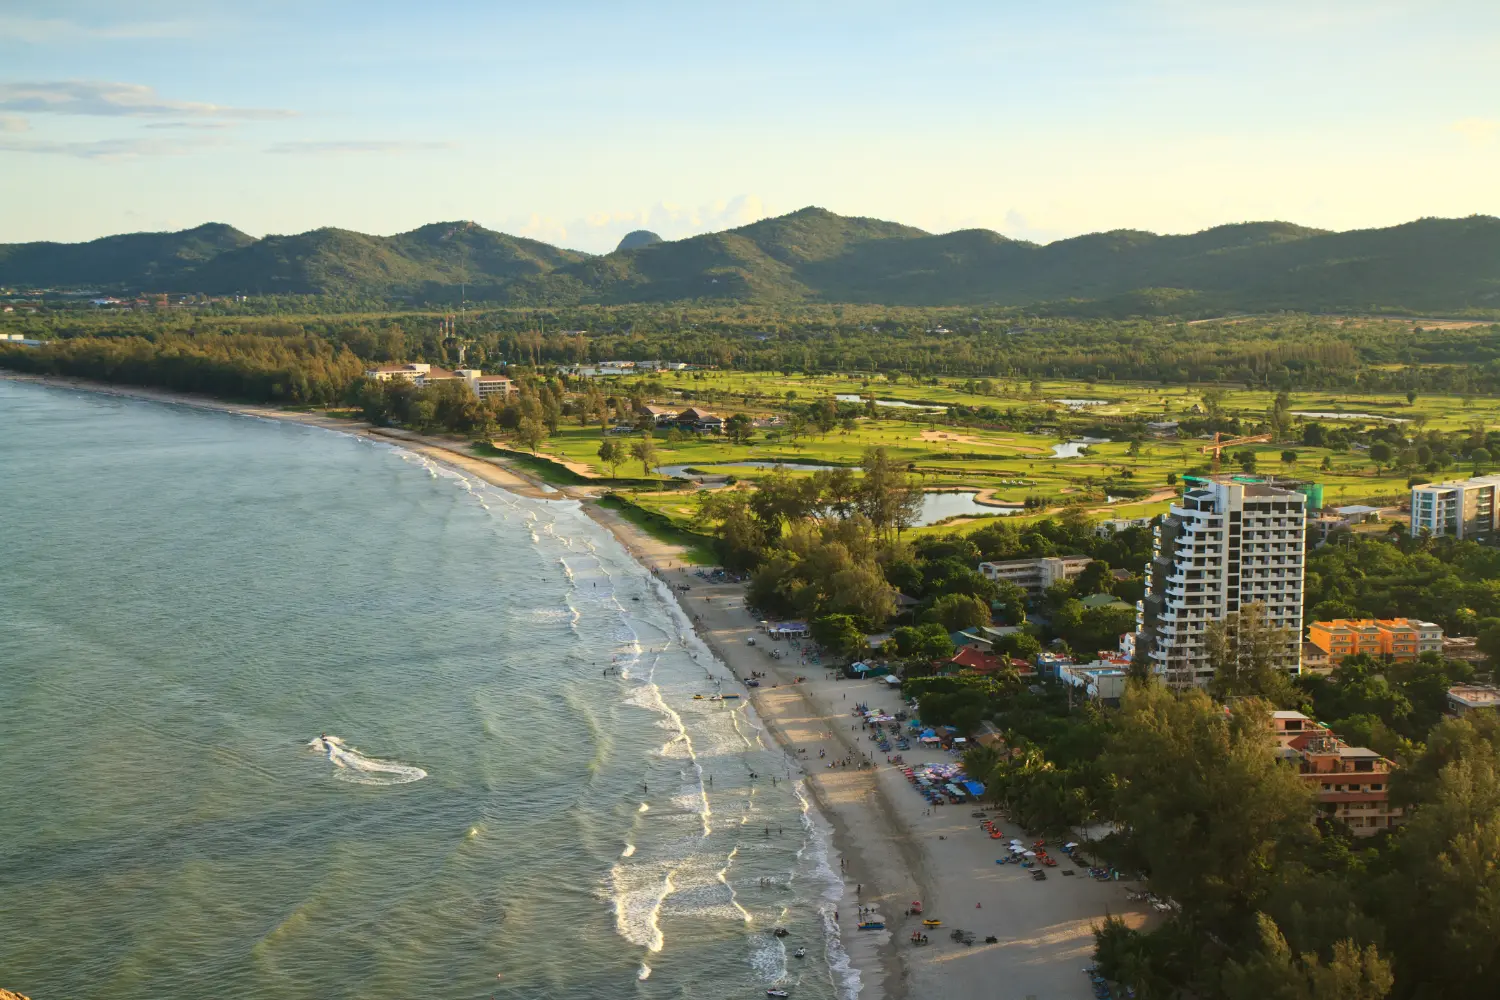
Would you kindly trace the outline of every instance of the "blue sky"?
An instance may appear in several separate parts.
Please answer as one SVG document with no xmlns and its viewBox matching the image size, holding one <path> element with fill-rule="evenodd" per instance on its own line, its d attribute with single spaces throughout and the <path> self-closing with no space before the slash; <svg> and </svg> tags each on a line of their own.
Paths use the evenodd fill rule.
<svg viewBox="0 0 1500 1000">
<path fill-rule="evenodd" d="M 674 238 L 814 205 L 943 231 L 978 226 L 1040 241 L 1118 227 L 1185 233 L 1220 223 L 1272 218 L 1335 229 L 1388 225 L 1418 217 L 1500 213 L 1500 4 L 1492 1 L 1155 0 L 1151 2 L 808 3 L 384 2 L 2 0 L 0 25 L 0 242 L 86 239 L 111 233 L 227 222 L 255 235 L 330 225 L 386 234 L 454 218 L 598 253 L 640 226 Z"/>
</svg>

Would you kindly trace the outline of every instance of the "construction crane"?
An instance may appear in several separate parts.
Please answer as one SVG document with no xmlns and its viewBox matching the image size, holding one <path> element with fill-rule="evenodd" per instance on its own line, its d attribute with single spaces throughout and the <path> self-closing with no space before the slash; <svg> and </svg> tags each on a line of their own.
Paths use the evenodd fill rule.
<svg viewBox="0 0 1500 1000">
<path fill-rule="evenodd" d="M 1218 473 L 1220 469 L 1221 455 L 1223 449 L 1244 444 L 1268 442 L 1272 440 L 1272 434 L 1265 434 L 1228 438 L 1223 438 L 1220 432 L 1215 431 L 1213 444 L 1204 445 L 1201 450 L 1203 454 L 1213 453 L 1213 472 Z"/>
</svg>

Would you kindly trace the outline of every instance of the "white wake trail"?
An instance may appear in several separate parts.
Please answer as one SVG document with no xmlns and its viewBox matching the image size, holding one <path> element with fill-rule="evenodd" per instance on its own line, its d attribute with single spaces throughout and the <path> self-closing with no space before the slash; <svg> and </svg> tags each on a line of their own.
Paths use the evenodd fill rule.
<svg viewBox="0 0 1500 1000">
<path fill-rule="evenodd" d="M 340 780 L 367 785 L 395 785 L 418 781 L 428 776 L 426 771 L 418 767 L 369 757 L 346 745 L 338 737 L 325 735 L 311 740 L 307 746 L 326 756 L 335 766 L 334 776 Z"/>
</svg>

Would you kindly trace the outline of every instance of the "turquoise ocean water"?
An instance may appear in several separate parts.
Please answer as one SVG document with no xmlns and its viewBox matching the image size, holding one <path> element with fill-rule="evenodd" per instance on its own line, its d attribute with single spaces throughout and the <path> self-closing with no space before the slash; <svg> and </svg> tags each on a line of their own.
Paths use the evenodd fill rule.
<svg viewBox="0 0 1500 1000">
<path fill-rule="evenodd" d="M 848 997 L 856 984 L 828 921 L 837 889 L 822 824 L 807 806 L 788 766 L 747 708 L 693 700 L 721 675 L 661 586 L 571 502 L 522 500 L 395 448 L 315 428 L 0 380 L 0 984 L 38 998 L 172 998 L 754 997 L 778 983 L 800 998 Z"/>
</svg>

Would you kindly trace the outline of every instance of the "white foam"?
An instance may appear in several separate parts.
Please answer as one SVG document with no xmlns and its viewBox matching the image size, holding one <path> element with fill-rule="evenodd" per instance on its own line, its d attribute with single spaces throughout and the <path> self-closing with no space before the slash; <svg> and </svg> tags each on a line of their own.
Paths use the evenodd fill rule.
<svg viewBox="0 0 1500 1000">
<path fill-rule="evenodd" d="M 748 960 L 750 966 L 764 983 L 774 983 L 785 979 L 787 975 L 787 953 L 781 939 L 769 933 L 757 933 L 751 937 L 751 950 Z"/>
<path fill-rule="evenodd" d="M 616 863 L 611 869 L 616 931 L 627 940 L 652 952 L 660 952 L 665 944 L 659 921 L 662 905 L 674 888 L 671 869 L 663 872 L 659 881 L 645 866 L 627 866 Z"/>
<path fill-rule="evenodd" d="M 727 877 L 730 869 L 740 849 L 736 845 L 727 857 L 723 866 L 717 873 L 717 879 L 728 890 L 730 903 L 745 924 L 752 922 L 751 914 L 738 902 L 737 894 Z"/>
<path fill-rule="evenodd" d="M 336 768 L 334 776 L 340 780 L 367 785 L 392 785 L 408 783 L 420 780 L 428 776 L 426 771 L 418 767 L 367 757 L 356 750 L 348 747 L 337 736 L 321 736 L 309 742 L 308 746 L 318 752 L 324 753 Z"/>
<path fill-rule="evenodd" d="M 792 786 L 801 810 L 801 820 L 809 838 L 803 850 L 811 865 L 813 877 L 823 882 L 822 903 L 819 907 L 825 933 L 825 956 L 833 982 L 843 1000 L 856 1000 L 862 988 L 862 978 L 859 970 L 853 966 L 842 942 L 840 929 L 834 915 L 845 890 L 844 880 L 832 867 L 831 830 L 814 810 L 805 792 L 805 782 L 799 778 Z"/>
</svg>

